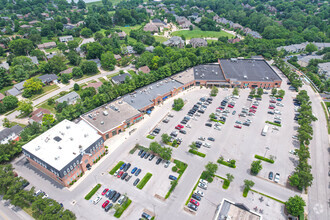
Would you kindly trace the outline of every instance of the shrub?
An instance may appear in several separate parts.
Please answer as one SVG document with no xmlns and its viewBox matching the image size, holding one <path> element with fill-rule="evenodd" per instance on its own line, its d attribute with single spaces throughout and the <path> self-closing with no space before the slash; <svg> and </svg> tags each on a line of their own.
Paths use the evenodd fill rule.
<svg viewBox="0 0 330 220">
<path fill-rule="evenodd" d="M 245 187 L 243 191 L 243 197 L 247 197 L 249 190 L 249 188 Z"/>
<path fill-rule="evenodd" d="M 172 171 L 175 172 L 177 172 L 178 169 L 175 165 L 173 168 L 172 166 Z"/>
<path fill-rule="evenodd" d="M 255 175 L 257 175 L 262 169 L 261 161 L 259 160 L 255 161 L 254 160 L 251 164 L 251 173 Z"/>
<path fill-rule="evenodd" d="M 217 162 L 221 164 L 232 168 L 236 168 L 236 164 L 235 166 L 236 161 L 235 160 L 231 160 L 230 162 L 223 161 L 225 160 L 218 159 L 218 161 Z"/>
<path fill-rule="evenodd" d="M 222 188 L 224 189 L 228 189 L 228 188 L 230 184 L 230 183 L 227 179 L 225 180 L 224 181 Z"/>
<path fill-rule="evenodd" d="M 255 155 L 255 158 L 258 159 L 262 160 L 266 162 L 272 163 L 273 165 L 274 161 L 273 159 L 268 159 L 270 158 L 263 157 L 259 155 Z"/>
<path fill-rule="evenodd" d="M 150 139 L 154 139 L 155 137 L 156 136 L 148 135 L 147 138 Z"/>
<path fill-rule="evenodd" d="M 152 174 L 151 173 L 147 173 L 139 183 L 137 186 L 138 189 L 142 189 L 146 184 L 152 176 Z"/>
<path fill-rule="evenodd" d="M 85 197 L 86 200 L 89 200 L 98 190 L 101 186 L 101 184 L 97 184 Z"/>
<path fill-rule="evenodd" d="M 131 203 L 132 201 L 129 199 L 125 200 L 127 201 L 122 205 L 122 207 L 117 210 L 116 211 L 114 215 L 114 217 L 119 218 L 120 218 L 123 213 L 128 207 Z"/>
<path fill-rule="evenodd" d="M 118 164 L 108 173 L 111 175 L 113 175 L 124 163 L 125 162 L 122 161 L 118 162 Z"/>
<path fill-rule="evenodd" d="M 268 121 L 264 122 L 266 123 L 280 127 L 281 127 L 281 124 L 276 123 Z"/>
<path fill-rule="evenodd" d="M 212 177 L 208 177 L 206 180 L 210 183 L 214 182 L 213 181 L 213 178 Z"/>
<path fill-rule="evenodd" d="M 205 154 L 192 149 L 189 149 L 189 152 L 193 154 L 197 155 L 204 158 L 206 155 Z"/>
</svg>

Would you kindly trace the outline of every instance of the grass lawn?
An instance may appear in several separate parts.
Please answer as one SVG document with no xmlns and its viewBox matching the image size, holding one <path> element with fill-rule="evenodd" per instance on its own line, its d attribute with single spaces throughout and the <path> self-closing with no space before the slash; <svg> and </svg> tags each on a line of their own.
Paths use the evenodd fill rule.
<svg viewBox="0 0 330 220">
<path fill-rule="evenodd" d="M 132 76 L 137 76 L 137 75 L 134 70 L 128 70 L 127 72 Z"/>
<path fill-rule="evenodd" d="M 31 206 L 27 208 L 23 208 L 24 211 L 31 216 L 32 216 L 33 212 L 32 210 L 32 206 Z"/>
<path fill-rule="evenodd" d="M 162 43 L 168 40 L 168 38 L 161 36 L 154 36 L 157 43 L 158 42 Z"/>
<path fill-rule="evenodd" d="M 73 79 L 74 82 L 78 82 L 86 78 L 88 78 L 95 75 L 99 75 L 100 73 L 99 71 L 97 74 L 87 75 L 82 76 L 84 77 Z M 89 83 L 92 81 L 88 82 Z"/>
<path fill-rule="evenodd" d="M 23 128 L 27 126 L 27 125 L 15 122 L 10 122 L 10 127 L 12 127 L 16 125 L 19 125 Z"/>
<path fill-rule="evenodd" d="M 56 42 L 56 37 L 49 40 L 48 37 L 42 37 L 41 41 L 43 42 L 41 43 L 55 42 Z"/>
<path fill-rule="evenodd" d="M 56 114 L 56 111 L 54 107 L 49 105 L 48 105 L 47 101 L 41 104 L 36 106 L 37 108 L 41 108 L 48 109 L 51 113 Z"/>
<path fill-rule="evenodd" d="M 98 78 L 99 81 L 103 83 L 107 82 L 107 80 L 106 80 L 102 77 Z"/>
<path fill-rule="evenodd" d="M 171 34 L 174 36 L 185 36 L 186 39 L 197 38 L 203 38 L 207 37 L 212 38 L 218 38 L 222 36 L 228 37 L 229 38 L 233 38 L 234 36 L 226 32 L 222 31 L 219 32 L 215 31 L 209 31 L 195 30 L 189 31 L 191 30 L 183 30 L 179 31 L 176 31 Z"/>
<path fill-rule="evenodd" d="M 94 5 L 100 6 L 104 6 L 103 5 L 102 1 L 94 1 L 96 2 L 92 2 L 86 3 L 87 8 L 88 7 Z M 124 0 L 109 0 L 110 3 L 111 1 L 113 5 L 116 5 L 120 2 Z"/>
<path fill-rule="evenodd" d="M 59 49 L 57 48 L 49 48 L 51 49 L 46 49 L 44 50 L 48 53 L 54 53 L 54 52 L 58 53 L 59 51 Z"/>
<path fill-rule="evenodd" d="M 48 85 L 44 87 L 43 86 L 43 90 L 42 94 L 35 94 L 33 95 L 28 99 L 33 100 L 37 99 L 47 94 L 51 91 L 54 90 L 59 89 L 59 86 L 55 84 L 51 85 Z"/>
<path fill-rule="evenodd" d="M 4 93 L 12 88 L 13 88 L 13 84 L 12 86 L 3 87 L 0 91 L 0 93 L 4 94 Z"/>
<path fill-rule="evenodd" d="M 119 75 L 119 71 L 118 73 L 108 75 L 106 76 L 111 82 L 112 77 Z"/>
<path fill-rule="evenodd" d="M 118 26 L 114 27 L 120 29 L 123 31 L 127 34 L 129 34 L 131 30 L 135 30 L 140 28 L 143 26 L 141 25 L 137 25 L 133 26 L 126 27 Z"/>
<path fill-rule="evenodd" d="M 81 43 L 83 39 L 79 37 L 74 37 L 74 39 L 79 45 Z"/>
</svg>

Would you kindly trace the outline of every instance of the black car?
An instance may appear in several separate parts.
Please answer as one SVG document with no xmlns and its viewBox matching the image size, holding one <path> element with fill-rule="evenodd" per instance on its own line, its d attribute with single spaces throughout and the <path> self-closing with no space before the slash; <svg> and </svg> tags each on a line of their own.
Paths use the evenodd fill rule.
<svg viewBox="0 0 330 220">
<path fill-rule="evenodd" d="M 200 201 L 201 201 L 201 197 L 197 194 L 195 192 L 192 196 L 192 198 L 197 200 Z"/>
<path fill-rule="evenodd" d="M 216 140 L 212 137 L 208 137 L 208 140 L 210 141 L 214 141 Z"/>
<path fill-rule="evenodd" d="M 226 106 L 226 103 L 222 102 L 221 101 L 221 106 Z"/>
<path fill-rule="evenodd" d="M 195 143 L 198 148 L 200 148 L 200 147 L 202 144 L 202 142 L 198 141 L 195 142 Z"/>
<path fill-rule="evenodd" d="M 21 181 L 23 182 L 22 185 L 21 189 L 23 189 L 29 185 L 30 183 L 26 180 Z"/>
<path fill-rule="evenodd" d="M 210 123 L 205 123 L 205 126 L 212 127 L 212 124 Z"/>
<path fill-rule="evenodd" d="M 193 209 L 191 210 L 197 211 L 197 206 L 191 203 L 190 202 L 187 206 L 189 207 L 187 208 Z"/>
<path fill-rule="evenodd" d="M 206 100 L 203 96 L 201 99 L 200 97 L 200 101 L 203 102 Z"/>
<path fill-rule="evenodd" d="M 105 212 L 108 212 L 113 205 L 113 203 L 109 203 L 105 208 L 105 210 L 104 208 Z"/>
<path fill-rule="evenodd" d="M 130 175 L 128 175 L 125 179 L 126 182 L 128 182 L 132 176 Z"/>
<path fill-rule="evenodd" d="M 123 171 L 126 172 L 131 166 L 131 164 L 129 163 L 127 163 L 124 168 Z"/>
<path fill-rule="evenodd" d="M 156 165 L 159 165 L 161 163 L 162 159 L 160 158 L 156 161 Z"/>
<path fill-rule="evenodd" d="M 190 119 L 191 118 L 186 116 L 185 115 L 184 120 L 189 121 Z"/>
<path fill-rule="evenodd" d="M 281 121 L 277 120 L 274 120 L 274 123 L 281 124 Z"/>
<path fill-rule="evenodd" d="M 112 201 L 115 203 L 121 195 L 118 191 L 114 197 L 113 197 Z"/>
<path fill-rule="evenodd" d="M 270 179 L 268 180 L 273 180 L 273 172 L 269 172 L 268 178 Z"/>
<path fill-rule="evenodd" d="M 143 152 L 140 157 L 143 158 L 146 154 L 146 152 Z"/>
<path fill-rule="evenodd" d="M 213 101 L 213 98 L 210 97 L 206 99 L 209 101 Z"/>
<path fill-rule="evenodd" d="M 192 117 L 193 115 L 193 113 L 187 113 L 189 114 L 187 115 Z"/>
<path fill-rule="evenodd" d="M 198 109 L 198 112 L 203 114 L 205 111 L 200 109 L 199 111 Z"/>
<path fill-rule="evenodd" d="M 145 150 L 140 150 L 138 154 L 139 157 L 144 151 Z"/>
<path fill-rule="evenodd" d="M 165 119 L 161 122 L 168 123 L 170 121 L 167 119 Z"/>
<path fill-rule="evenodd" d="M 207 106 L 206 105 L 202 105 L 203 108 L 207 108 Z"/>
<path fill-rule="evenodd" d="M 183 134 L 184 134 L 188 133 L 184 130 L 180 130 L 179 132 Z"/>
<path fill-rule="evenodd" d="M 111 192 L 108 197 L 110 199 L 108 200 L 112 200 L 114 196 L 115 196 L 117 192 L 115 190 Z"/>
<path fill-rule="evenodd" d="M 133 186 L 135 186 L 139 183 L 140 179 L 138 178 L 134 181 Z"/>
<path fill-rule="evenodd" d="M 154 129 L 153 133 L 159 134 L 160 130 L 159 128 L 155 129 Z"/>
<path fill-rule="evenodd" d="M 187 124 L 187 121 L 185 120 L 183 120 L 179 123 L 183 124 Z"/>
<path fill-rule="evenodd" d="M 124 180 L 128 174 L 128 173 L 125 172 L 121 177 L 122 180 Z"/>
<path fill-rule="evenodd" d="M 150 153 L 147 153 L 144 158 L 144 159 L 148 159 L 148 158 L 150 155 Z"/>
<path fill-rule="evenodd" d="M 250 123 L 244 122 L 243 125 L 248 126 L 250 126 Z"/>
<path fill-rule="evenodd" d="M 156 156 L 152 154 L 151 155 L 149 158 L 149 161 L 154 160 L 152 159 Z"/>
<path fill-rule="evenodd" d="M 135 173 L 134 175 L 137 176 L 141 173 L 141 169 L 138 169 Z"/>
</svg>

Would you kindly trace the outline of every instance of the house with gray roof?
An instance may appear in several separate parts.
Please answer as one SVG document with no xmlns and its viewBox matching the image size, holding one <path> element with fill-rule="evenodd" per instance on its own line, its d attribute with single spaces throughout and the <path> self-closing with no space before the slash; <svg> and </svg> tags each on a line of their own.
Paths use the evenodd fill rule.
<svg viewBox="0 0 330 220">
<path fill-rule="evenodd" d="M 325 75 L 326 79 L 330 78 L 330 62 L 326 62 L 328 63 L 319 63 L 318 66 L 318 71 L 319 75 Z"/>
<path fill-rule="evenodd" d="M 180 48 L 183 48 L 184 46 L 184 42 L 181 37 L 177 36 L 174 36 L 168 40 L 162 43 L 166 46 L 172 46 Z"/>
<path fill-rule="evenodd" d="M 40 64 L 39 63 L 38 60 L 36 56 L 28 56 L 26 57 L 30 58 L 32 62 L 36 65 Z"/>
<path fill-rule="evenodd" d="M 24 89 L 24 86 L 23 86 L 26 81 L 26 80 L 23 81 L 14 85 L 12 89 L 6 91 L 7 96 L 8 95 L 11 95 L 16 96 L 22 93 Z"/>
<path fill-rule="evenodd" d="M 192 47 L 196 48 L 197 47 L 203 47 L 207 46 L 207 41 L 205 39 L 199 38 L 192 38 L 189 42 L 190 45 L 191 43 Z"/>
<path fill-rule="evenodd" d="M 71 92 L 55 100 L 55 104 L 56 102 L 57 104 L 59 103 L 68 102 L 66 103 L 70 105 L 73 104 L 80 98 L 79 94 L 77 94 L 77 93 L 73 91 L 74 92 Z"/>
<path fill-rule="evenodd" d="M 17 141 L 19 140 L 19 136 L 23 129 L 21 126 L 17 125 L 14 126 L 10 128 L 5 128 L 4 130 L 0 131 L 0 144 L 6 144 L 13 140 Z"/>
<path fill-rule="evenodd" d="M 52 48 L 57 46 L 55 42 L 48 42 L 46 43 L 45 43 L 37 45 L 38 47 L 38 49 L 45 49 Z"/>
<path fill-rule="evenodd" d="M 9 70 L 9 64 L 6 62 L 4 62 L 0 64 L 0 67 L 2 67 L 7 70 Z"/>
<path fill-rule="evenodd" d="M 150 47 L 146 47 L 145 50 L 148 51 L 152 53 L 155 48 L 153 47 L 155 46 L 148 46 Z"/>
<path fill-rule="evenodd" d="M 44 74 L 46 75 L 39 76 L 38 79 L 40 79 L 42 82 L 44 84 L 57 83 L 58 76 L 55 74 Z"/>
<path fill-rule="evenodd" d="M 65 42 L 63 43 L 74 40 L 73 36 L 71 35 L 67 36 L 59 37 L 59 41 L 61 42 Z"/>
<path fill-rule="evenodd" d="M 128 35 L 123 31 L 122 31 L 118 33 L 118 35 L 120 39 L 121 40 L 122 40 Z"/>
<path fill-rule="evenodd" d="M 112 78 L 112 82 L 116 84 L 121 84 L 125 82 L 126 77 L 132 78 L 130 77 L 132 76 L 128 73 L 123 73 L 125 74 L 120 74 L 113 77 Z"/>
<path fill-rule="evenodd" d="M 155 33 L 157 32 L 158 34 L 159 30 L 158 28 L 155 24 L 151 23 L 149 23 L 145 25 L 143 29 L 145 31 Z"/>
</svg>

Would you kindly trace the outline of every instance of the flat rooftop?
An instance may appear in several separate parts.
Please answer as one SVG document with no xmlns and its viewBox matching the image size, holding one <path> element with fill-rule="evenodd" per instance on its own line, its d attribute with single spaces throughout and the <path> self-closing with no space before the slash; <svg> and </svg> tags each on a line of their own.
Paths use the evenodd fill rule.
<svg viewBox="0 0 330 220">
<path fill-rule="evenodd" d="M 229 220 L 227 219 L 236 220 L 261 220 L 261 216 L 250 211 L 244 204 L 240 204 L 236 203 L 236 204 L 230 202 L 224 199 L 221 205 L 221 209 L 219 214 L 217 220 Z"/>
<path fill-rule="evenodd" d="M 184 71 L 179 73 L 172 76 L 171 75 L 171 79 L 173 79 L 183 84 L 186 84 L 195 80 L 194 75 L 194 70 L 195 69 L 192 68 L 188 69 Z"/>
<path fill-rule="evenodd" d="M 253 59 L 223 59 L 219 61 L 223 71 L 223 72 L 227 78 L 240 81 L 266 81 L 264 82 L 279 80 L 281 81 L 281 79 L 271 67 L 265 60 Z"/>
<path fill-rule="evenodd" d="M 165 94 L 173 90 L 173 89 L 181 87 L 183 84 L 177 81 L 168 78 L 163 80 L 162 80 L 149 85 L 140 89 L 139 89 L 132 93 L 128 94 L 123 97 L 123 100 L 136 109 L 139 110 L 151 104 L 153 104 L 153 100 L 157 97 Z"/>
<path fill-rule="evenodd" d="M 59 171 L 76 158 L 80 155 L 80 152 L 85 150 L 102 137 L 97 133 L 97 131 L 90 126 L 85 122 L 81 121 L 77 124 L 68 120 L 64 120 L 23 146 L 22 148 L 33 155 L 46 163 Z"/>
<path fill-rule="evenodd" d="M 95 109 L 83 115 L 80 117 L 93 127 L 102 133 L 104 133 L 115 128 L 119 126 L 128 119 L 138 115 L 140 113 L 139 111 L 128 104 L 121 99 L 106 104 Z"/>
<path fill-rule="evenodd" d="M 219 64 L 207 64 L 205 65 L 200 65 L 193 67 L 195 80 L 199 80 L 216 81 L 225 81 L 224 75 L 223 74 L 220 69 Z"/>
</svg>

